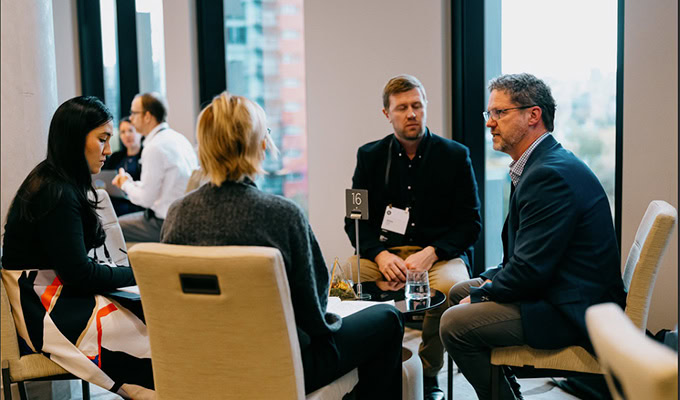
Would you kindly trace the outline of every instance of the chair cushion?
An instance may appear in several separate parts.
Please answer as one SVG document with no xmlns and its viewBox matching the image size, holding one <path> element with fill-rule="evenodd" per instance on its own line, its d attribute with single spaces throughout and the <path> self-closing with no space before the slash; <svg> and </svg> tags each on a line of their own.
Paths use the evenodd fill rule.
<svg viewBox="0 0 680 400">
<path fill-rule="evenodd" d="M 597 374 L 602 373 L 598 362 L 589 352 L 582 347 L 578 346 L 572 346 L 555 350 L 547 350 L 535 349 L 528 346 L 512 346 L 493 349 L 491 355 L 491 365 L 505 365 L 518 367 L 529 366 L 539 369 L 551 369 L 572 371 Z"/>
<path fill-rule="evenodd" d="M 46 357 L 41 354 L 30 354 L 15 360 L 9 360 L 10 379 L 14 382 L 23 381 L 38 378 L 49 377 L 59 375 L 68 374 L 70 373 Z"/>
</svg>

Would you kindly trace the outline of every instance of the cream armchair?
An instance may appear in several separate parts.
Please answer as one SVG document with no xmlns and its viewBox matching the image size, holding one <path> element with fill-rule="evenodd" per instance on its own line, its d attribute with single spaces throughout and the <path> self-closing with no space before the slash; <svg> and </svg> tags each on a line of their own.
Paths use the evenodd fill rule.
<svg viewBox="0 0 680 400">
<path fill-rule="evenodd" d="M 213 247 L 184 246 L 154 243 L 140 243 L 130 250 L 129 255 L 139 288 L 150 339 L 155 386 L 158 398 L 163 400 L 195 398 L 208 399 L 305 399 L 305 394 L 301 357 L 287 277 L 280 252 L 274 248 L 233 246 Z M 307 399 L 340 399 L 359 382 L 356 369 L 326 387 L 309 395 Z"/>
<path fill-rule="evenodd" d="M 586 313 L 586 321 L 588 332 L 598 358 L 601 369 L 605 372 L 605 377 L 612 397 L 616 400 L 674 400 L 678 398 L 678 360 L 677 353 L 647 337 L 621 310 L 616 304 L 606 303 L 589 307 Z"/>
</svg>

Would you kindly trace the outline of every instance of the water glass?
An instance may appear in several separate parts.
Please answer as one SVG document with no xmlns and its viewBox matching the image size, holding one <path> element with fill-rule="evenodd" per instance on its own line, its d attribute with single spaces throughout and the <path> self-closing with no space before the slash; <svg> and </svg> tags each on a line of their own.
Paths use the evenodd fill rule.
<svg viewBox="0 0 680 400">
<path fill-rule="evenodd" d="M 408 270 L 407 272 L 405 290 L 405 295 L 406 299 L 413 300 L 424 299 L 430 297 L 430 291 L 428 275 L 428 271 L 422 271 Z"/>
</svg>

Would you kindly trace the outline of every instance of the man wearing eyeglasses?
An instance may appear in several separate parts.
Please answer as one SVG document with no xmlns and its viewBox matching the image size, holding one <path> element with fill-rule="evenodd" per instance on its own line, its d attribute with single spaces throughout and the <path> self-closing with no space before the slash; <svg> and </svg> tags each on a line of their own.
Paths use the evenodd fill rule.
<svg viewBox="0 0 680 400">
<path fill-rule="evenodd" d="M 445 293 L 456 283 L 468 279 L 473 245 L 478 239 L 481 229 L 481 221 L 476 183 L 467 148 L 459 143 L 433 134 L 427 127 L 427 101 L 424 87 L 414 76 L 401 75 L 390 79 L 383 91 L 383 112 L 394 132 L 379 140 L 368 143 L 358 150 L 356 167 L 352 181 L 352 187 L 369 191 L 369 220 L 359 222 L 362 281 L 388 281 L 395 287 L 403 287 L 407 270 L 428 270 L 430 287 Z M 422 342 L 419 352 L 423 365 L 425 399 L 443 399 L 444 395 L 438 385 L 436 376 L 443 365 L 443 347 L 439 335 L 439 319 L 447 304 L 425 313 L 423 324 Z M 354 220 L 345 219 L 345 229 L 352 244 L 356 248 Z"/>
<path fill-rule="evenodd" d="M 124 191 L 132 203 L 145 208 L 145 211 L 125 215 L 118 220 L 126 242 L 159 242 L 161 228 L 170 204 L 184 195 L 192 171 L 199 167 L 196 154 L 186 137 L 170 128 L 166 120 L 166 109 L 158 94 L 146 93 L 135 96 L 131 104 L 130 119 L 136 130 L 144 136 L 144 149 L 140 161 L 142 171 L 139 181 L 134 181 L 130 175 L 122 169 L 112 182 Z"/>
<path fill-rule="evenodd" d="M 452 306 L 442 316 L 440 332 L 443 343 L 461 371 L 475 389 L 480 399 L 489 399 L 491 390 L 490 353 L 494 347 L 525 345 L 541 349 L 554 349 L 574 345 L 590 347 L 585 324 L 585 310 L 591 305 L 604 302 L 614 302 L 624 307 L 625 297 L 620 270 L 620 258 L 609 204 L 603 187 L 589 168 L 572 153 L 561 146 L 552 135 L 556 105 L 549 88 L 544 82 L 529 74 L 502 75 L 490 82 L 488 110 L 483 113 L 492 137 L 494 150 L 509 154 L 513 160 L 510 164 L 511 191 L 509 210 L 502 233 L 504 259 L 497 267 L 487 270 L 478 278 L 456 284 L 449 293 Z M 519 386 L 510 371 L 506 371 L 506 379 L 500 379 L 500 399 L 521 398 Z"/>
</svg>

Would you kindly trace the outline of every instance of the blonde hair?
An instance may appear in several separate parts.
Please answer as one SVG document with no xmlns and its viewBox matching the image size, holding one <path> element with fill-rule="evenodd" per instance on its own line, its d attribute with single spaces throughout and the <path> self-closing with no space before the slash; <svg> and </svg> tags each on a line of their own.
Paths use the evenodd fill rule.
<svg viewBox="0 0 680 400">
<path fill-rule="evenodd" d="M 276 147 L 267 132 L 265 112 L 259 105 L 244 97 L 231 95 L 226 91 L 214 98 L 212 102 L 200 112 L 198 119 L 197 128 L 198 150 L 199 159 L 205 175 L 214 185 L 219 186 L 226 181 L 239 181 L 247 177 L 254 179 L 257 174 L 265 173 L 261 165 L 265 157 L 265 151 L 262 141 L 266 141 L 266 147 L 272 151 L 277 152 Z"/>
</svg>

